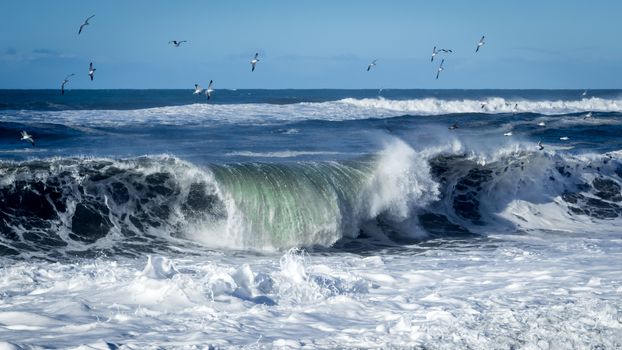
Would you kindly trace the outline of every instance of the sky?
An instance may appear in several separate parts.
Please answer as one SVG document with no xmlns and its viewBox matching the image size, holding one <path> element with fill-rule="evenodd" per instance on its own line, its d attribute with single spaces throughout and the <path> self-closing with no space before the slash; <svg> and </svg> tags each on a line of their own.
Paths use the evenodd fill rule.
<svg viewBox="0 0 622 350">
<path fill-rule="evenodd" d="M 30 0 L 0 2 L 0 87 L 25 89 L 58 88 L 66 74 L 75 73 L 70 83 L 72 89 L 169 89 L 192 88 L 195 83 L 206 85 L 212 79 L 217 88 L 310 88 L 515 89 L 622 89 L 622 29 L 618 17 L 622 12 L 622 0 L 574 1 L 446 0 L 442 1 L 390 0 L 243 1 L 97 0 Z M 444 72 L 435 80 L 439 62 L 429 62 L 433 46 L 453 49 L 455 53 L 445 55 Z M 256 51 L 261 55 L 257 69 L 251 73 L 250 60 Z M 78 29 L 83 20 L 94 13 L 91 24 L 78 36 Z M 93 83 L 88 78 L 88 62 L 93 62 L 97 70 Z M 476 54 L 475 47 L 482 34 L 487 38 L 485 46 Z M 188 40 L 176 49 L 167 43 L 171 40 Z M 368 73 L 365 68 L 375 58 L 379 63 Z"/>
</svg>

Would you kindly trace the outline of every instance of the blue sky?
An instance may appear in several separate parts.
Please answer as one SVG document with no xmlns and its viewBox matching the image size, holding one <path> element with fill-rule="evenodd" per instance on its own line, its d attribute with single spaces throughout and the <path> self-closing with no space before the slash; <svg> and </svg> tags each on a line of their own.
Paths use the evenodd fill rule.
<svg viewBox="0 0 622 350">
<path fill-rule="evenodd" d="M 90 0 L 54 1 L 0 1 L 0 88 L 57 88 L 68 73 L 76 73 L 70 88 L 191 88 L 195 82 L 205 84 L 212 78 L 218 88 L 589 88 L 621 88 L 622 58 L 622 32 L 618 17 L 622 12 L 622 1 L 501 1 L 413 1 L 328 1 L 240 1 Z M 438 63 L 430 63 L 430 53 L 434 45 L 454 49 L 456 53 L 446 56 L 445 69 L 438 81 L 434 79 Z M 256 72 L 251 73 L 249 61 L 256 50 L 261 54 Z M 92 13 L 96 15 L 81 35 L 76 35 L 81 22 Z M 87 69 L 92 60 L 97 69 L 94 83 L 88 80 Z M 487 43 L 477 55 L 473 51 L 481 35 L 486 35 Z M 166 43 L 174 39 L 189 40 L 188 44 L 177 49 Z M 370 73 L 364 70 L 373 58 L 378 58 L 378 65 Z"/>
</svg>

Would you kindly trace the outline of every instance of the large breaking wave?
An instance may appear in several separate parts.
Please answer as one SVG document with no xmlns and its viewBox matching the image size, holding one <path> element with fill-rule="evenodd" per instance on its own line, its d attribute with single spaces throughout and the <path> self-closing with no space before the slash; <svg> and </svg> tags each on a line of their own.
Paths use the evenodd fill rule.
<svg viewBox="0 0 622 350">
<path fill-rule="evenodd" d="M 458 145 L 447 149 L 415 150 L 397 139 L 376 155 L 350 161 L 263 163 L 257 162 L 214 165 L 200 167 L 173 157 L 155 156 L 121 160 L 73 158 L 0 163 L 0 255 L 89 256 L 100 254 L 132 254 L 162 250 L 182 250 L 197 244 L 214 248 L 261 250 L 282 249 L 297 246 L 329 246 L 343 238 L 374 235 L 421 238 L 428 234 L 451 231 L 480 232 L 538 228 L 549 230 L 577 231 L 597 223 L 606 231 L 609 222 L 622 216 L 622 167 L 618 154 L 574 156 L 517 149 L 502 150 L 491 156 L 466 152 Z"/>
</svg>

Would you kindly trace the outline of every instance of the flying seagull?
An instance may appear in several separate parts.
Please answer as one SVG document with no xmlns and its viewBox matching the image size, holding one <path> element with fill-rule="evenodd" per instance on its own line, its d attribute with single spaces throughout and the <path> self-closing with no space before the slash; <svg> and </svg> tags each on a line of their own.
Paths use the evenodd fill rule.
<svg viewBox="0 0 622 350">
<path fill-rule="evenodd" d="M 541 121 L 543 122 L 539 122 L 538 125 L 539 126 L 545 127 L 544 126 L 546 125 L 545 122 Z"/>
<path fill-rule="evenodd" d="M 88 73 L 90 77 L 90 78 L 92 82 L 94 77 L 94 73 L 96 70 L 97 69 L 93 68 L 93 63 L 91 62 L 89 66 L 89 73 Z"/>
<path fill-rule="evenodd" d="M 515 116 L 517 114 L 518 110 L 518 104 L 516 103 L 513 108 L 512 111 L 513 116 Z"/>
<path fill-rule="evenodd" d="M 182 43 L 187 42 L 187 40 L 182 40 L 180 41 L 174 40 L 168 42 L 169 44 L 173 44 L 175 47 L 179 47 Z"/>
<path fill-rule="evenodd" d="M 256 65 L 259 61 L 258 57 L 258 53 L 257 52 L 254 56 L 254 57 L 250 62 L 252 66 L 252 71 L 251 69 L 252 73 L 255 69 Z"/>
<path fill-rule="evenodd" d="M 85 26 L 90 25 L 89 20 L 95 16 L 96 15 L 91 15 L 93 16 L 88 17 L 81 25 L 79 29 L 78 35 L 79 34 L 80 34 Z"/>
<path fill-rule="evenodd" d="M 194 84 L 195 88 L 195 89 L 193 93 L 194 95 L 198 95 L 202 93 L 203 89 L 197 84 Z"/>
<path fill-rule="evenodd" d="M 487 102 L 482 102 L 481 105 L 481 109 L 485 109 L 483 108 L 487 107 L 488 102 L 487 104 Z"/>
<path fill-rule="evenodd" d="M 438 79 L 441 71 L 442 71 L 445 69 L 443 68 L 444 58 L 441 62 L 441 63 L 437 71 L 436 79 Z"/>
<path fill-rule="evenodd" d="M 558 138 L 563 141 L 569 140 L 569 137 L 564 136 L 562 137 Z"/>
<path fill-rule="evenodd" d="M 436 46 L 434 46 L 431 57 L 431 62 L 433 62 L 435 56 L 440 53 L 453 53 L 453 50 L 449 49 L 436 49 Z"/>
<path fill-rule="evenodd" d="M 205 96 L 206 94 L 208 101 L 211 97 L 211 94 L 214 90 L 212 86 L 213 86 L 213 80 L 210 80 L 210 82 L 207 89 L 205 91 Z"/>
<path fill-rule="evenodd" d="M 69 78 L 75 75 L 75 74 L 71 73 L 73 74 L 68 75 L 63 81 L 61 85 L 61 95 L 64 95 L 64 88 L 65 84 L 69 82 Z"/>
<path fill-rule="evenodd" d="M 480 40 L 477 45 L 476 52 L 475 50 L 476 54 L 479 50 L 481 46 L 482 47 L 485 43 L 485 36 L 482 36 Z"/>
<path fill-rule="evenodd" d="M 505 136 L 511 136 L 514 134 L 510 131 L 503 134 Z"/>
<path fill-rule="evenodd" d="M 543 150 L 544 148 L 544 146 L 543 146 L 541 141 L 538 141 L 537 148 L 538 146 L 538 150 Z"/>
<path fill-rule="evenodd" d="M 31 134 L 30 136 L 26 131 L 21 131 L 21 138 L 20 140 L 26 141 L 31 143 L 33 147 L 34 145 L 35 147 L 35 143 L 33 138 Z"/>
<path fill-rule="evenodd" d="M 370 71 L 371 68 L 375 66 L 376 66 L 377 59 L 375 59 L 368 65 L 367 70 L 368 71 Z"/>
<path fill-rule="evenodd" d="M 581 94 L 582 97 L 586 97 L 587 95 L 587 90 L 583 90 L 585 91 Z"/>
</svg>

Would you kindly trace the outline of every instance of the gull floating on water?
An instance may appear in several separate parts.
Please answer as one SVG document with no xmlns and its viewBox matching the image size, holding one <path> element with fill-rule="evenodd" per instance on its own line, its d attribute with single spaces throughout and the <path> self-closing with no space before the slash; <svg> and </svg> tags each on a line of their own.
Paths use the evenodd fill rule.
<svg viewBox="0 0 622 350">
<path fill-rule="evenodd" d="M 73 74 L 68 75 L 63 81 L 61 85 L 61 95 L 64 95 L 64 88 L 65 84 L 69 82 L 69 78 L 75 75 L 75 74 L 71 73 Z"/>
<path fill-rule="evenodd" d="M 213 80 L 210 80 L 210 82 L 207 89 L 205 91 L 205 96 L 206 94 L 208 101 L 211 97 L 211 94 L 214 90 L 212 86 L 213 86 Z"/>
<path fill-rule="evenodd" d="M 85 26 L 90 25 L 89 20 L 95 16 L 96 15 L 91 15 L 93 16 L 88 17 L 80 26 L 78 34 L 80 34 Z"/>
<path fill-rule="evenodd" d="M 480 40 L 477 45 L 476 50 L 475 52 L 477 53 L 481 47 L 485 44 L 485 36 L 482 36 Z"/>
<path fill-rule="evenodd" d="M 589 113 L 585 115 L 583 119 L 585 119 L 583 120 L 589 119 L 593 117 L 592 114 L 591 110 L 590 112 L 587 112 Z"/>
<path fill-rule="evenodd" d="M 181 44 L 185 42 L 187 42 L 187 40 L 182 40 L 180 41 L 174 40 L 168 42 L 169 44 L 173 44 L 174 47 L 180 47 Z"/>
<path fill-rule="evenodd" d="M 456 124 L 458 123 L 455 123 L 448 127 L 449 130 L 453 130 L 458 128 L 460 127 Z"/>
<path fill-rule="evenodd" d="M 569 137 L 563 136 L 565 137 L 560 137 L 559 139 L 564 141 L 569 140 Z"/>
<path fill-rule="evenodd" d="M 255 69 L 256 65 L 259 61 L 258 57 L 258 53 L 256 53 L 254 57 L 250 62 L 252 66 L 252 71 L 251 69 L 252 73 Z"/>
<path fill-rule="evenodd" d="M 581 94 L 582 97 L 586 97 L 587 95 L 587 90 L 583 90 L 585 91 Z"/>
<path fill-rule="evenodd" d="M 35 144 L 34 140 L 32 136 L 33 135 L 30 135 L 25 131 L 21 131 L 21 138 L 20 140 L 26 141 L 31 143 L 33 147 Z"/>
<path fill-rule="evenodd" d="M 88 73 L 90 77 L 91 81 L 93 81 L 94 77 L 94 73 L 96 70 L 93 66 L 93 65 L 92 61 L 89 65 L 89 73 Z"/>
<path fill-rule="evenodd" d="M 511 131 L 509 132 L 507 132 L 502 135 L 506 136 L 512 136 L 513 134 Z"/>
<path fill-rule="evenodd" d="M 543 146 L 541 141 L 538 141 L 537 148 L 538 146 L 538 150 L 543 150 L 544 148 L 544 146 Z"/>
<path fill-rule="evenodd" d="M 545 122 L 540 122 L 539 121 L 538 126 L 540 126 L 544 127 L 546 125 Z"/>
<path fill-rule="evenodd" d="M 371 68 L 375 66 L 376 66 L 377 59 L 375 59 L 368 65 L 367 70 L 368 71 L 370 71 Z"/>
<path fill-rule="evenodd" d="M 441 71 L 442 71 L 445 69 L 443 68 L 444 58 L 441 62 L 441 63 L 437 71 L 436 79 L 438 79 Z"/>
<path fill-rule="evenodd" d="M 195 89 L 193 93 L 194 95 L 198 95 L 202 93 L 203 89 L 197 84 L 195 84 Z"/>
</svg>

